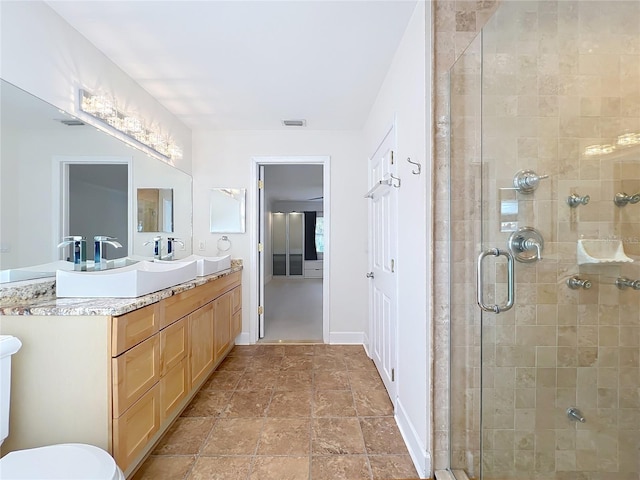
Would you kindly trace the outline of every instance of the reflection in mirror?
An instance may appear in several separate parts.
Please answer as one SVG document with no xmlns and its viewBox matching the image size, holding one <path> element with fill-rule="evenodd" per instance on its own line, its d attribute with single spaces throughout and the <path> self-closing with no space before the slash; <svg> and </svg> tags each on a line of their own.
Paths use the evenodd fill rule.
<svg viewBox="0 0 640 480">
<path fill-rule="evenodd" d="M 93 217 L 96 234 L 116 236 L 123 247 L 112 252 L 116 257 L 133 256 L 152 257 L 153 251 L 144 243 L 153 237 L 154 233 L 138 232 L 134 191 L 139 187 L 156 186 L 173 191 L 173 207 L 172 233 L 184 241 L 186 247 L 178 253 L 180 257 L 190 255 L 192 251 L 192 193 L 191 176 L 170 165 L 129 146 L 120 140 L 104 133 L 15 86 L 0 79 L 0 234 L 0 281 L 20 281 L 34 278 L 55 276 L 55 271 L 65 267 L 60 261 L 68 256 L 68 249 L 56 248 L 64 235 L 81 233 L 93 247 L 92 232 L 83 225 L 74 224 L 73 219 L 66 218 L 69 188 L 62 180 L 69 165 L 84 164 L 128 163 L 130 174 L 127 199 L 120 193 L 118 203 L 121 208 L 126 203 L 127 213 L 113 213 L 112 195 L 104 196 L 100 204 L 89 207 L 84 201 L 71 201 L 86 211 L 85 218 Z M 126 216 L 124 227 L 115 228 L 110 216 Z M 90 182 L 95 182 L 100 175 L 93 173 Z M 102 188 L 112 189 L 101 178 Z M 98 199 L 95 188 L 92 193 Z"/>
<path fill-rule="evenodd" d="M 137 232 L 173 232 L 173 189 L 157 188 L 139 188 L 137 191 Z"/>
<path fill-rule="evenodd" d="M 219 188 L 211 189 L 210 204 L 210 233 L 245 233 L 245 201 L 246 189 Z"/>
</svg>

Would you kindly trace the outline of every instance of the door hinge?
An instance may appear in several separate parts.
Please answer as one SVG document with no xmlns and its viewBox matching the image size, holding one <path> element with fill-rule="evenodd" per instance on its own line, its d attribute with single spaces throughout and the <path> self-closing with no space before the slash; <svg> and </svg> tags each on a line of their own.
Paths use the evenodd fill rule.
<svg viewBox="0 0 640 480">
<path fill-rule="evenodd" d="M 392 149 L 391 154 L 391 165 L 395 164 L 394 163 L 394 152 Z"/>
<path fill-rule="evenodd" d="M 395 380 L 395 370 L 396 369 L 392 368 L 391 373 L 391 381 L 394 382 Z"/>
<path fill-rule="evenodd" d="M 394 259 L 391 259 L 391 272 L 394 273 L 395 269 L 395 263 Z"/>
<path fill-rule="evenodd" d="M 264 314 L 264 308 L 263 306 L 259 306 L 258 309 L 258 315 L 260 315 Z"/>
<path fill-rule="evenodd" d="M 258 180 L 258 187 L 260 190 L 264 188 L 264 181 L 262 180 Z"/>
<path fill-rule="evenodd" d="M 263 252 L 263 245 L 262 243 L 258 243 L 258 252 Z"/>
</svg>

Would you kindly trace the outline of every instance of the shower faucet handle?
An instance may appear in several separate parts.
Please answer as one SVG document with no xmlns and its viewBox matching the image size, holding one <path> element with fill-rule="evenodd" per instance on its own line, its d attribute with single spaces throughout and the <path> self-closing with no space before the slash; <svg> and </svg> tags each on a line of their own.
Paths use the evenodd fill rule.
<svg viewBox="0 0 640 480">
<path fill-rule="evenodd" d="M 545 179 L 549 177 L 549 175 L 538 175 L 532 170 L 521 170 L 516 173 L 513 179 L 513 184 L 515 189 L 519 192 L 524 194 L 528 194 L 533 192 L 539 185 L 540 180 Z"/>
<path fill-rule="evenodd" d="M 580 205 L 586 205 L 588 204 L 590 200 L 590 195 L 580 196 L 575 193 L 572 193 L 567 199 L 567 203 L 570 207 L 575 208 L 579 206 Z"/>
</svg>

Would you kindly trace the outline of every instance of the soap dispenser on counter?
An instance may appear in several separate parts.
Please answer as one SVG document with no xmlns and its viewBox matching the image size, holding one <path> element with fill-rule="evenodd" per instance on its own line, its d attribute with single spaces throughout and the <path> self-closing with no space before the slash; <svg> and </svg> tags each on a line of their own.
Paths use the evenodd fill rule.
<svg viewBox="0 0 640 480">
<path fill-rule="evenodd" d="M 87 253 L 86 239 L 81 236 L 68 236 L 63 238 L 63 241 L 57 246 L 60 248 L 72 245 L 74 269 L 76 271 L 87 271 L 86 251 Z"/>
</svg>

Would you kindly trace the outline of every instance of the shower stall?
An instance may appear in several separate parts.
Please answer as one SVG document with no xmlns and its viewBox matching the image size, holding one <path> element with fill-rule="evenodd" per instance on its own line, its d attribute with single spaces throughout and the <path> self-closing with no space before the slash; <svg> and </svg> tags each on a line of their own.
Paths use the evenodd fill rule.
<svg viewBox="0 0 640 480">
<path fill-rule="evenodd" d="M 640 1 L 504 1 L 450 71 L 450 271 L 449 466 L 454 476 L 486 479 L 639 480 L 640 471 L 640 194 Z"/>
</svg>

